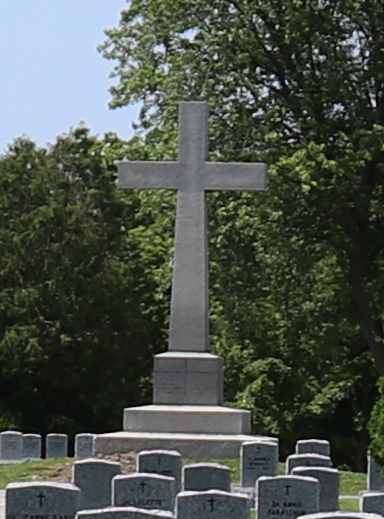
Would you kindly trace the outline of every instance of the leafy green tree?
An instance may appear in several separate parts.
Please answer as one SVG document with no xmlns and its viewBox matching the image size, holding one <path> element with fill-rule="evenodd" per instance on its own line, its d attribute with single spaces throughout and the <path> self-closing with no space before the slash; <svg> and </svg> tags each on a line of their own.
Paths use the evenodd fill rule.
<svg viewBox="0 0 384 519">
<path fill-rule="evenodd" d="M 211 112 L 210 129 L 211 160 L 266 160 L 270 165 L 270 187 L 268 195 L 214 194 L 210 200 L 212 219 L 212 267 L 214 343 L 226 358 L 228 398 L 246 400 L 255 412 L 257 426 L 271 432 L 292 431 L 291 439 L 319 418 L 324 430 L 340 434 L 339 422 L 348 423 L 344 436 L 354 440 L 361 460 L 367 439 L 365 426 L 375 398 L 375 376 L 384 374 L 382 294 L 383 236 L 384 6 L 379 0 L 344 1 L 316 0 L 215 0 L 211 2 L 178 0 L 131 0 L 121 15 L 119 26 L 106 31 L 107 39 L 100 48 L 107 59 L 118 60 L 112 72 L 119 82 L 111 88 L 111 106 L 117 108 L 133 102 L 143 102 L 137 130 L 145 134 L 148 147 L 158 146 L 175 153 L 177 100 L 208 100 Z"/>
<path fill-rule="evenodd" d="M 17 140 L 0 160 L 0 238 L 2 249 L 0 269 L 0 414 L 2 427 L 13 427 L 41 432 L 61 430 L 71 433 L 87 430 L 106 431 L 121 428 L 122 407 L 150 401 L 149 384 L 153 354 L 163 345 L 163 322 L 162 303 L 156 301 L 156 281 L 145 266 L 152 261 L 156 264 L 156 255 L 161 255 L 161 240 L 150 249 L 143 246 L 142 228 L 151 225 L 148 217 L 140 212 L 140 200 L 135 193 L 123 193 L 116 187 L 116 169 L 112 161 L 130 152 L 110 134 L 102 142 L 90 137 L 86 129 L 79 128 L 67 136 L 62 137 L 49 149 L 38 149 L 31 141 Z M 134 154 L 135 140 L 130 153 Z"/>
</svg>

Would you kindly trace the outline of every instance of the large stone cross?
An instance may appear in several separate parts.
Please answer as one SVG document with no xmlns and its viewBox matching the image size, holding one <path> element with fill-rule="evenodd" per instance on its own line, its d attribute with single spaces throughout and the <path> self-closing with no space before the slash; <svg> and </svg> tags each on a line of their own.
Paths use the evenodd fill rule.
<svg viewBox="0 0 384 519">
<path fill-rule="evenodd" d="M 119 177 L 119 186 L 123 188 L 152 188 L 177 190 L 177 201 L 174 260 L 171 305 L 169 344 L 169 350 L 178 351 L 205 352 L 209 350 L 208 258 L 208 240 L 207 213 L 205 192 L 213 190 L 265 190 L 267 182 L 266 163 L 235 163 L 207 162 L 208 140 L 208 111 L 206 102 L 180 102 L 180 124 L 179 157 L 177 162 L 168 162 L 122 161 L 118 163 Z"/>
</svg>

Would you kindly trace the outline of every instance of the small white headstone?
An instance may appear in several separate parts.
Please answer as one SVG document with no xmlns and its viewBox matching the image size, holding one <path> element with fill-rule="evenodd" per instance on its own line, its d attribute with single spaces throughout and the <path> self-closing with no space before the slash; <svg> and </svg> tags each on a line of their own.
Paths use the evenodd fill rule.
<svg viewBox="0 0 384 519">
<path fill-rule="evenodd" d="M 71 484 L 47 482 L 26 482 L 24 483 L 12 483 L 7 485 L 5 493 L 5 514 L 7 518 L 12 519 L 40 518 L 45 519 L 58 519 L 61 517 L 67 519 L 74 519 L 78 510 L 80 494 L 80 490 L 75 486 Z"/>
<path fill-rule="evenodd" d="M 99 509 L 112 505 L 111 489 L 112 479 L 121 473 L 121 468 L 120 463 L 101 459 L 84 459 L 74 463 L 72 467 L 72 482 L 81 489 L 82 492 L 80 501 L 79 510 L 101 508 Z"/>
<path fill-rule="evenodd" d="M 319 482 L 315 478 L 296 476 L 279 476 L 275 477 L 262 477 L 257 480 L 256 485 L 256 501 L 257 515 L 258 519 L 280 519 L 284 516 L 293 519 L 309 513 L 316 513 L 319 509 Z"/>
<path fill-rule="evenodd" d="M 65 434 L 51 433 L 46 436 L 46 458 L 68 457 L 68 436 Z"/>
<path fill-rule="evenodd" d="M 5 431 L 0 433 L 0 460 L 18 460 L 22 459 L 22 433 L 17 431 Z"/>
<path fill-rule="evenodd" d="M 230 492 L 231 484 L 231 470 L 229 467 L 216 463 L 195 463 L 197 464 L 184 465 L 182 473 L 182 485 L 183 491 L 196 491 L 219 490 L 227 492 Z"/>
<path fill-rule="evenodd" d="M 168 477 L 155 474 L 149 474 L 138 473 L 127 475 L 119 475 L 113 478 L 112 483 L 112 506 L 119 507 L 123 506 L 148 509 L 154 509 L 170 511 L 174 510 L 175 492 L 175 479 Z"/>
<path fill-rule="evenodd" d="M 215 490 L 210 490 L 201 492 L 182 492 L 177 495 L 176 500 L 176 517 L 182 519 L 249 519 L 251 501 L 247 495 L 231 493 Z"/>
<path fill-rule="evenodd" d="M 301 440 L 297 441 L 295 449 L 295 454 L 309 454 L 307 453 L 315 454 L 319 454 L 325 456 L 330 457 L 330 442 L 327 440 L 311 439 L 306 440 Z"/>
<path fill-rule="evenodd" d="M 330 512 L 339 510 L 340 473 L 337 469 L 325 467 L 297 467 L 292 470 L 293 475 L 313 477 L 318 480 L 320 485 L 319 506 L 319 512 Z"/>
<path fill-rule="evenodd" d="M 75 435 L 75 458 L 89 458 L 93 456 L 94 443 L 95 435 L 90 433 L 83 433 Z"/>
<path fill-rule="evenodd" d="M 250 441 L 242 443 L 240 451 L 241 472 L 241 487 L 254 487 L 257 479 L 262 476 L 276 476 L 278 473 L 278 444 L 274 442 L 256 441 Z"/>
<path fill-rule="evenodd" d="M 142 473 L 153 473 L 175 478 L 176 486 L 176 493 L 180 492 L 181 488 L 182 464 L 182 458 L 180 453 L 176 451 L 166 450 L 152 450 L 148 451 L 142 451 L 138 453 L 136 471 Z"/>
<path fill-rule="evenodd" d="M 287 457 L 285 466 L 286 474 L 290 474 L 293 468 L 301 466 L 316 466 L 320 467 L 322 466 L 332 468 L 332 462 L 331 458 L 324 456 L 316 454 L 294 454 Z"/>
<path fill-rule="evenodd" d="M 22 435 L 22 457 L 26 459 L 40 459 L 42 451 L 42 438 L 40 434 L 35 434 L 30 433 Z"/>
</svg>

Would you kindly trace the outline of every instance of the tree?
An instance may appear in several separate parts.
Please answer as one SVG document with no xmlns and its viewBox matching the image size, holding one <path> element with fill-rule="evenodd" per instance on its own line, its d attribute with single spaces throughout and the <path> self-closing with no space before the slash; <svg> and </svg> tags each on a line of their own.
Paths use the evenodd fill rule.
<svg viewBox="0 0 384 519">
<path fill-rule="evenodd" d="M 267 359 L 278 380 L 287 367 L 295 374 L 293 358 L 299 337 L 315 346 L 310 356 L 315 364 L 315 390 L 300 399 L 310 405 L 321 387 L 322 376 L 342 365 L 337 393 L 326 397 L 334 406 L 357 403 L 362 387 L 366 396 L 348 416 L 362 417 L 351 429 L 363 431 L 375 397 L 373 365 L 378 374 L 384 374 L 382 295 L 383 233 L 384 17 L 384 6 L 380 1 L 280 0 L 221 0 L 188 2 L 184 0 L 131 0 L 121 15 L 120 26 L 106 31 L 107 38 L 101 49 L 105 57 L 117 61 L 112 74 L 120 81 L 111 88 L 113 108 L 139 101 L 143 102 L 137 131 L 145 132 L 147 145 L 163 144 L 168 151 L 175 151 L 177 100 L 201 99 L 209 101 L 211 113 L 210 151 L 212 160 L 266 160 L 270 165 L 270 190 L 267 196 L 219 194 L 211 197 L 212 214 L 219 227 L 211 255 L 217 259 L 217 269 L 213 266 L 213 294 L 217 299 L 212 322 L 218 324 L 229 372 L 243 356 L 241 372 L 250 359 Z M 312 368 L 305 363 L 308 347 L 296 355 L 303 367 L 303 381 Z M 249 385 L 243 374 L 234 385 L 231 397 Z M 220 251 L 220 243 L 238 244 L 240 236 L 240 249 Z M 249 316 L 243 314 L 254 296 L 260 298 Z M 279 369 L 283 342 L 290 353 Z M 280 332 L 280 349 L 270 348 Z M 319 349 L 328 344 L 323 362 Z M 239 264 L 249 269 L 241 275 Z M 241 255 L 248 251 L 246 266 Z M 266 340 L 268 352 L 259 345 Z M 248 379 L 256 376 L 254 365 Z"/>
<path fill-rule="evenodd" d="M 16 427 L 22 430 L 35 430 L 41 433 L 59 429 L 72 433 L 86 430 L 103 431 L 120 428 L 122 407 L 150 401 L 149 384 L 153 355 L 162 345 L 163 335 L 162 304 L 156 302 L 156 282 L 144 268 L 148 261 L 156 261 L 160 246 L 153 243 L 151 251 L 144 249 L 140 223 L 149 223 L 145 214 L 140 214 L 140 201 L 135 193 L 122 193 L 116 187 L 116 170 L 112 160 L 128 152 L 126 147 L 110 134 L 101 142 L 90 136 L 86 129 L 80 128 L 62 137 L 49 149 L 38 149 L 31 141 L 17 140 L 0 160 L 0 238 L 2 246 L 0 265 L 0 416 L 2 427 Z"/>
</svg>

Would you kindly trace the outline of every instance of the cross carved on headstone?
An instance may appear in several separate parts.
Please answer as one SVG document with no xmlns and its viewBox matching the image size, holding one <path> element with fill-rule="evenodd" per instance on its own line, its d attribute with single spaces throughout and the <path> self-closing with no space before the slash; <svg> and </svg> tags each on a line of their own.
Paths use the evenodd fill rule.
<svg viewBox="0 0 384 519">
<path fill-rule="evenodd" d="M 267 182 L 266 163 L 233 163 L 207 162 L 208 140 L 208 111 L 206 102 L 180 102 L 180 118 L 179 157 L 177 162 L 120 161 L 118 165 L 119 175 L 119 186 L 123 188 L 152 188 L 177 190 L 177 200 L 174 265 L 173 271 L 169 343 L 168 350 L 179 351 L 193 351 L 204 352 L 209 350 L 208 264 L 208 234 L 206 201 L 205 192 L 216 190 L 265 190 Z"/>
</svg>

